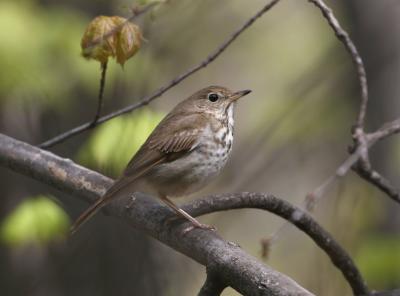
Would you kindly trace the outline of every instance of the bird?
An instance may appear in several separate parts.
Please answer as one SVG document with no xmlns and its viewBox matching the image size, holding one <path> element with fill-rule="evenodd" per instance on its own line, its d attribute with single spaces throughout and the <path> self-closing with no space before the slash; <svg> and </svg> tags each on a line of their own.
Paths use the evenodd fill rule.
<svg viewBox="0 0 400 296">
<path fill-rule="evenodd" d="M 233 91 L 221 86 L 209 86 L 198 91 L 178 104 L 163 118 L 129 162 L 120 177 L 116 179 L 103 196 L 80 215 L 71 228 L 71 235 L 75 232 L 98 211 L 112 200 L 139 192 L 146 193 L 157 197 L 175 212 L 178 216 L 191 222 L 193 228 L 214 229 L 208 225 L 202 224 L 176 205 L 170 198 L 185 196 L 200 190 L 213 180 L 221 171 L 227 161 L 231 151 L 234 137 L 234 111 L 238 99 L 250 93 L 252 90 Z"/>
</svg>

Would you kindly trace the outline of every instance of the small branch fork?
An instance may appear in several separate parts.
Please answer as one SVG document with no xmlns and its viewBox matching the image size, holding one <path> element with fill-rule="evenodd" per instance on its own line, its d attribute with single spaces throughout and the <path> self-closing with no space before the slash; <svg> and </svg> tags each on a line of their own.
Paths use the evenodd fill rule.
<svg viewBox="0 0 400 296">
<path fill-rule="evenodd" d="M 48 148 L 64 141 L 74 136 L 116 117 L 133 111 L 148 104 L 155 99 L 161 96 L 167 91 L 198 71 L 210 64 L 217 58 L 248 28 L 259 18 L 277 4 L 281 0 L 272 0 L 249 19 L 215 50 L 205 59 L 195 66 L 187 70 L 187 71 L 176 77 L 150 95 L 141 99 L 141 100 L 134 104 L 129 105 L 124 108 L 108 114 L 99 118 L 98 119 L 95 124 L 88 122 L 63 133 L 39 145 L 40 148 Z"/>
</svg>

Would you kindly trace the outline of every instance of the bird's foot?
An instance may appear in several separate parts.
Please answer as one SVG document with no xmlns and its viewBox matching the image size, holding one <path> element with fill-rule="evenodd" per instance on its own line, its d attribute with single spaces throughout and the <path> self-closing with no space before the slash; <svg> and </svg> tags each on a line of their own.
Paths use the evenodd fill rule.
<svg viewBox="0 0 400 296">
<path fill-rule="evenodd" d="M 201 223 L 194 219 L 193 221 L 191 220 L 187 220 L 192 224 L 183 230 L 184 235 L 185 234 L 191 231 L 196 228 L 198 228 L 206 230 L 216 231 L 216 227 L 204 224 Z M 165 222 L 165 223 L 169 225 L 183 219 L 185 219 L 178 216 L 172 216 L 174 217 L 167 218 Z"/>
<path fill-rule="evenodd" d="M 196 228 L 198 228 L 206 230 L 216 231 L 216 227 L 209 225 L 204 224 L 197 222 L 198 223 L 193 223 L 191 220 L 192 224 L 183 230 L 183 234 L 186 234 Z"/>
</svg>

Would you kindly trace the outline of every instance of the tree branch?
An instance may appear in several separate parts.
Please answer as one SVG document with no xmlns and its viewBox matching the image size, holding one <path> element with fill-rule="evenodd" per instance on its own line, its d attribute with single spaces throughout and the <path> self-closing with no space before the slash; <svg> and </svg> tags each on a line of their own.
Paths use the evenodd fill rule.
<svg viewBox="0 0 400 296">
<path fill-rule="evenodd" d="M 397 119 L 386 123 L 377 130 L 374 132 L 369 134 L 368 137 L 368 141 L 375 141 L 382 140 L 390 136 L 395 134 L 400 133 L 400 118 Z"/>
<path fill-rule="evenodd" d="M 127 209 L 124 200 L 118 200 L 107 206 L 106 211 L 112 215 L 120 217 L 135 227 L 143 231 L 147 234 L 205 266 L 213 266 L 213 270 L 217 270 L 222 281 L 244 295 L 299 296 L 309 296 L 314 295 L 298 285 L 295 281 L 263 264 L 234 244 L 224 241 L 216 232 L 199 229 L 195 229 L 187 233 L 183 232 L 187 224 L 169 224 L 164 222 L 175 215 L 166 207 L 161 205 L 148 196 L 138 195 L 132 208 Z M 54 187 L 62 191 L 92 202 L 101 196 L 111 184 L 112 180 L 100 174 L 73 163 L 71 160 L 61 158 L 49 152 L 0 134 L 0 164 L 22 174 Z"/>
<path fill-rule="evenodd" d="M 400 119 L 384 124 L 381 128 L 372 133 L 365 133 L 364 128 L 367 109 L 368 97 L 368 87 L 365 67 L 361 57 L 356 47 L 346 31 L 342 27 L 330 8 L 325 4 L 323 0 L 307 0 L 316 6 L 321 12 L 334 32 L 337 38 L 343 43 L 351 58 L 356 68 L 361 92 L 361 102 L 355 125 L 351 132 L 355 143 L 350 152 L 350 154 L 340 166 L 336 169 L 334 174 L 325 179 L 323 183 L 307 195 L 305 203 L 307 209 L 311 211 L 314 205 L 326 192 L 337 179 L 346 175 L 350 169 L 354 170 L 363 178 L 368 182 L 377 187 L 385 193 L 395 201 L 400 202 L 399 191 L 385 178 L 377 172 L 372 169 L 368 155 L 369 149 L 377 141 L 394 134 L 400 132 Z"/>
<path fill-rule="evenodd" d="M 346 31 L 342 28 L 339 22 L 334 15 L 332 10 L 325 4 L 323 0 L 307 0 L 320 9 L 321 12 L 333 30 L 336 36 L 344 45 L 346 49 L 349 53 L 357 71 L 358 77 L 361 93 L 361 102 L 360 107 L 355 126 L 358 128 L 364 128 L 364 125 L 367 108 L 368 98 L 368 91 L 367 78 L 365 68 L 361 57 L 356 47 Z"/>
<path fill-rule="evenodd" d="M 206 280 L 199 293 L 198 292 L 198 296 L 217 296 L 221 295 L 222 291 L 226 288 L 226 284 L 223 283 L 218 276 L 216 272 L 211 271 L 210 268 L 207 268 L 207 275 Z"/>
<path fill-rule="evenodd" d="M 248 28 L 260 17 L 278 3 L 281 0 L 272 0 L 267 4 L 253 16 L 249 19 L 214 51 L 204 60 L 180 75 L 176 77 L 165 85 L 161 87 L 155 92 L 148 96 L 143 98 L 138 102 L 99 118 L 94 125 L 90 122 L 83 124 L 61 134 L 39 145 L 40 148 L 48 148 L 54 145 L 62 142 L 69 138 L 70 138 L 85 131 L 93 128 L 98 125 L 116 117 L 130 112 L 146 105 L 163 94 L 167 91 L 198 71 L 204 68 L 222 54 L 231 43 L 237 39 L 239 35 L 243 33 Z"/>
<path fill-rule="evenodd" d="M 359 176 L 368 182 L 374 185 L 379 189 L 386 194 L 397 203 L 400 203 L 400 193 L 398 189 L 394 186 L 392 185 L 390 181 L 376 171 L 371 168 L 367 168 L 363 166 L 357 165 L 353 167 L 353 169 Z"/>
<path fill-rule="evenodd" d="M 362 59 L 356 47 L 346 31 L 341 28 L 340 24 L 329 7 L 325 4 L 323 0 L 308 0 L 319 8 L 340 41 L 344 44 L 352 59 L 357 71 L 361 92 L 361 102 L 355 126 L 352 131 L 353 138 L 355 142 L 353 149 L 353 153 L 348 157 L 349 163 L 355 159 L 357 164 L 353 163 L 344 169 L 338 168 L 335 178 L 329 178 L 330 182 L 324 184 L 329 184 L 336 180 L 337 176 L 343 177 L 348 171 L 351 167 L 357 174 L 368 182 L 377 187 L 395 201 L 400 203 L 400 192 L 382 175 L 372 169 L 368 154 L 370 146 L 376 141 L 400 131 L 400 118 L 394 121 L 386 124 L 382 128 L 371 134 L 366 134 L 364 130 L 365 120 L 367 110 L 368 96 L 368 88 L 366 72 Z M 339 175 L 337 172 L 344 172 Z M 323 186 L 324 190 L 328 186 Z M 318 191 L 323 193 L 323 190 Z"/>
<path fill-rule="evenodd" d="M 197 216 L 219 211 L 248 208 L 253 208 L 266 210 L 275 214 L 287 220 L 305 233 L 328 255 L 335 266 L 340 270 L 351 287 L 353 291 L 354 295 L 368 295 L 369 291 L 360 273 L 351 258 L 343 248 L 335 241 L 333 237 L 320 226 L 309 214 L 285 201 L 277 198 L 272 195 L 259 193 L 248 193 L 244 192 L 211 196 L 203 199 L 196 200 L 182 207 L 186 211 L 192 215 Z"/>
<path fill-rule="evenodd" d="M 98 100 L 97 107 L 95 115 L 91 124 L 94 125 L 96 125 L 96 123 L 100 117 L 103 105 L 103 98 L 105 85 L 106 77 L 107 67 L 108 61 L 101 63 L 101 75 L 99 89 Z"/>
</svg>

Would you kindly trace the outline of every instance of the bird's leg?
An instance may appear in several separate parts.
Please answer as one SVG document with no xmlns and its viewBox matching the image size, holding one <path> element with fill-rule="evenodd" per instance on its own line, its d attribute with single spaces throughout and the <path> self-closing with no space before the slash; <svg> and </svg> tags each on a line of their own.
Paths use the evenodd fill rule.
<svg viewBox="0 0 400 296">
<path fill-rule="evenodd" d="M 169 199 L 165 196 L 161 196 L 160 199 L 168 206 L 173 210 L 175 211 L 177 215 L 191 222 L 193 226 L 194 227 L 189 227 L 191 228 L 184 231 L 187 232 L 191 230 L 196 227 L 198 228 L 210 230 L 215 230 L 215 228 L 211 226 L 203 224 L 199 222 L 194 218 L 183 210 L 181 209 L 177 206 Z"/>
</svg>

